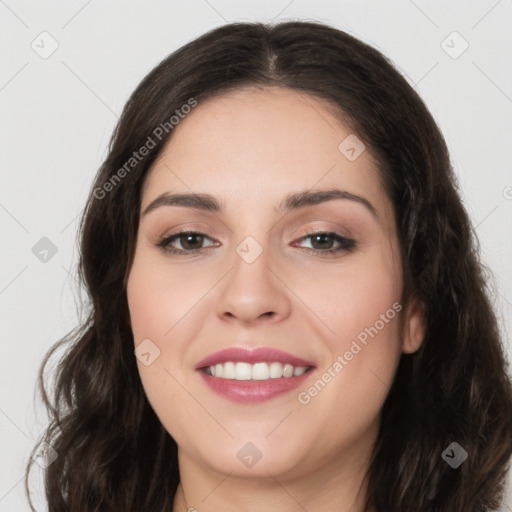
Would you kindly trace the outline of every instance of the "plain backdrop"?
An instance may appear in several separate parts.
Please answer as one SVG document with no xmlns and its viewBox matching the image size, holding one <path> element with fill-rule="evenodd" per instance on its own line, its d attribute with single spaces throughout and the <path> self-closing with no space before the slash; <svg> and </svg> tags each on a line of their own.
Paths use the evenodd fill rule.
<svg viewBox="0 0 512 512">
<path fill-rule="evenodd" d="M 23 488 L 23 472 L 30 450 L 42 431 L 46 418 L 35 391 L 37 371 L 45 351 L 77 323 L 75 270 L 77 261 L 76 236 L 79 216 L 94 175 L 106 154 L 107 143 L 126 99 L 142 78 L 167 54 L 210 29 L 231 21 L 308 19 L 327 22 L 376 47 L 389 57 L 425 100 L 447 140 L 465 205 L 475 226 L 494 291 L 493 298 L 510 358 L 512 323 L 512 170 L 512 0 L 444 1 L 409 0 L 391 1 L 276 0 L 244 2 L 232 0 L 130 1 L 93 0 L 42 2 L 0 0 L 0 74 L 1 164 L 0 213 L 1 240 L 0 291 L 2 356 L 0 360 L 0 511 L 29 511 Z M 34 499 L 39 510 L 46 510 L 41 495 L 41 470 L 36 464 L 33 474 Z M 512 497 L 503 510 L 512 511 Z"/>
</svg>

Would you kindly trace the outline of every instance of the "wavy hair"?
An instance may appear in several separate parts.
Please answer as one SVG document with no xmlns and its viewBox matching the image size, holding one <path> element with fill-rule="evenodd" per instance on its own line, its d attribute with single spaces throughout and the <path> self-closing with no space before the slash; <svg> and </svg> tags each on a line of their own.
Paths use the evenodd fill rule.
<svg viewBox="0 0 512 512">
<path fill-rule="evenodd" d="M 247 86 L 290 88 L 322 99 L 365 144 L 378 163 L 385 189 L 394 204 L 404 277 L 404 298 L 417 297 L 425 310 L 426 333 L 420 350 L 402 356 L 392 385 L 383 407 L 380 429 L 367 475 L 368 487 L 366 509 L 373 507 L 379 512 L 485 512 L 500 506 L 512 450 L 512 388 L 504 349 L 480 257 L 477 238 L 460 199 L 445 140 L 423 101 L 390 61 L 377 50 L 354 37 L 322 22 L 292 21 L 274 24 L 234 22 L 212 30 L 168 55 L 142 80 L 127 102 L 110 141 L 108 155 L 98 171 L 79 225 L 80 251 L 78 275 L 88 294 L 87 319 L 48 351 L 40 367 L 38 386 L 51 419 L 32 455 L 46 441 L 59 455 L 45 470 L 44 485 L 50 512 L 141 511 L 163 512 L 171 510 L 179 479 L 177 444 L 161 424 L 146 397 L 137 371 L 125 286 L 133 257 L 138 226 L 142 185 L 150 167 L 172 134 L 168 120 L 193 98 L 199 103 L 207 98 Z M 442 459 L 443 452 L 455 441 L 469 454 L 467 460 L 455 470 Z M 167 127 L 147 156 L 128 169 L 125 165 L 160 127 Z M 57 363 L 52 395 L 44 375 L 45 368 L 59 347 L 67 348 Z M 25 487 L 32 511 L 29 487 L 30 460 L 26 466 Z"/>
</svg>

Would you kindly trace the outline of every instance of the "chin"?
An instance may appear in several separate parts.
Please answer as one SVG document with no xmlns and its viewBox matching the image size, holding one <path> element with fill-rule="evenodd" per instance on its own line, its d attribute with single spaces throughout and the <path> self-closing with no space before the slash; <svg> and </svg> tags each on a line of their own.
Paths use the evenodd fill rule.
<svg viewBox="0 0 512 512">
<path fill-rule="evenodd" d="M 304 465 L 296 448 L 292 444 L 275 446 L 269 441 L 260 443 L 256 441 L 232 442 L 223 447 L 218 444 L 216 449 L 208 449 L 207 453 L 197 455 L 204 461 L 200 464 L 210 466 L 214 471 L 225 475 L 245 477 L 271 478 L 270 475 L 277 477 L 277 475 L 298 476 L 304 472 L 306 466 L 310 472 L 310 465 Z"/>
</svg>

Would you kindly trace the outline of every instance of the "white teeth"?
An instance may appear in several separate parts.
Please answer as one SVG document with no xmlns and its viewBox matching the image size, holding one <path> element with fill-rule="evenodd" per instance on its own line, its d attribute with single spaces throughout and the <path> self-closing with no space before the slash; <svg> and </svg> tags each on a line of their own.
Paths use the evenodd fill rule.
<svg viewBox="0 0 512 512">
<path fill-rule="evenodd" d="M 281 378 L 282 376 L 282 370 L 283 368 L 281 363 L 277 362 L 272 362 L 270 365 L 270 369 L 269 374 L 270 378 Z"/>
<path fill-rule="evenodd" d="M 304 367 L 294 367 L 293 371 L 293 375 L 295 376 L 299 376 L 306 372 L 306 368 Z"/>
<path fill-rule="evenodd" d="M 260 362 L 253 364 L 242 362 L 225 362 L 206 368 L 206 373 L 212 376 L 226 379 L 247 380 L 265 380 L 284 377 L 291 377 L 303 375 L 309 368 L 305 366 L 301 367 L 295 367 L 290 364 L 283 364 L 279 362 L 274 362 L 268 363 L 264 362 Z"/>
<path fill-rule="evenodd" d="M 223 378 L 230 379 L 234 379 L 235 377 L 235 363 L 231 362 L 227 362 L 222 365 L 223 367 L 223 371 L 222 369 L 223 374 Z"/>
<path fill-rule="evenodd" d="M 252 379 L 255 380 L 265 380 L 269 379 L 270 375 L 270 371 L 269 367 L 267 363 L 261 362 L 262 363 L 257 363 L 253 365 L 252 366 Z"/>
<path fill-rule="evenodd" d="M 285 364 L 283 370 L 283 376 L 286 377 L 292 377 L 293 375 L 293 366 L 289 364 Z"/>
<path fill-rule="evenodd" d="M 251 365 L 248 363 L 243 362 L 239 362 L 235 364 L 235 379 L 238 380 L 250 380 L 251 378 Z"/>
</svg>

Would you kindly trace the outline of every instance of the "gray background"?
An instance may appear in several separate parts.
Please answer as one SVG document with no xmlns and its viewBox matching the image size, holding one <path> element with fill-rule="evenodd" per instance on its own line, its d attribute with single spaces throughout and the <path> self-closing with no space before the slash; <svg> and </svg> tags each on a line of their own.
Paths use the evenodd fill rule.
<svg viewBox="0 0 512 512">
<path fill-rule="evenodd" d="M 403 0 L 382 2 L 374 1 L 281 0 L 244 2 L 229 0 L 191 0 L 186 2 L 140 1 L 119 2 L 100 0 L 34 3 L 12 0 L 0 0 L 0 84 L 1 152 L 0 226 L 3 243 L 0 276 L 1 337 L 3 355 L 0 360 L 0 511 L 29 511 L 23 492 L 23 469 L 30 450 L 45 425 L 45 412 L 34 398 L 37 370 L 46 350 L 77 323 L 79 293 L 74 279 L 77 257 L 76 241 L 77 221 L 95 172 L 105 156 L 108 140 L 124 103 L 138 83 L 165 55 L 207 30 L 233 20 L 308 19 L 328 22 L 375 46 L 391 58 L 425 100 L 447 139 L 462 195 L 481 244 L 482 257 L 489 267 L 495 302 L 510 358 L 512 348 L 510 337 L 512 317 L 512 246 L 510 237 L 512 221 L 512 29 L 512 0 L 452 1 Z M 36 465 L 32 475 L 35 503 L 45 510 L 41 496 L 41 469 Z M 58 252 L 47 252 L 46 236 Z M 512 496 L 503 510 L 512 511 Z M 59 46 L 50 56 L 53 44 Z"/>
</svg>

